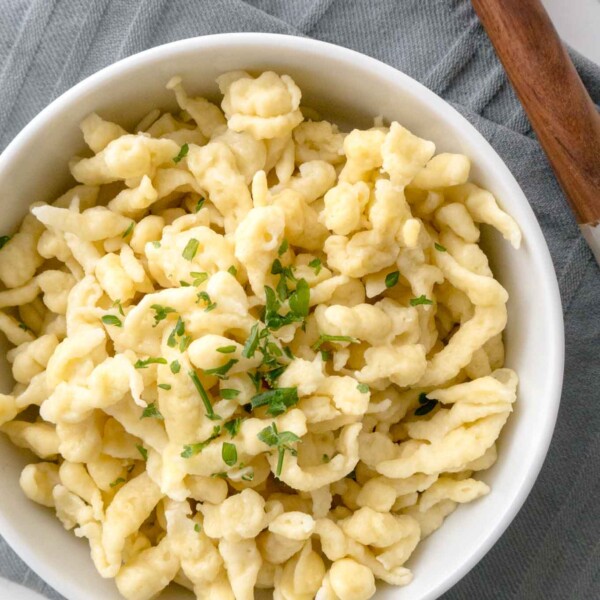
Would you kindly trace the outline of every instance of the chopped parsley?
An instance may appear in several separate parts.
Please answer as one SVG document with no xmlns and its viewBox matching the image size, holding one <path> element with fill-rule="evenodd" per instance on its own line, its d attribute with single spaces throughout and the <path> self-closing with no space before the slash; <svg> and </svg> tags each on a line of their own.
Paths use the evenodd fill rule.
<svg viewBox="0 0 600 600">
<path fill-rule="evenodd" d="M 199 246 L 199 241 L 194 238 L 190 238 L 187 243 L 182 253 L 183 258 L 189 261 L 192 261 L 196 254 L 198 250 Z"/>
<path fill-rule="evenodd" d="M 237 273 L 238 272 L 236 267 L 233 265 L 231 265 L 227 270 L 227 272 L 231 274 L 234 277 L 236 277 Z"/>
<path fill-rule="evenodd" d="M 171 390 L 172 387 L 171 384 L 163 383 L 157 385 L 157 387 L 164 390 Z"/>
<path fill-rule="evenodd" d="M 331 459 L 328 454 L 323 454 L 322 457 L 322 462 L 324 463 L 328 463 L 332 460 Z"/>
<path fill-rule="evenodd" d="M 258 323 L 255 323 L 252 327 L 248 338 L 245 343 L 244 347 L 242 351 L 242 356 L 245 358 L 252 358 L 254 355 L 258 347 L 259 341 Z"/>
<path fill-rule="evenodd" d="M 247 473 L 243 474 L 241 478 L 244 481 L 249 482 L 253 481 L 254 477 L 254 471 L 252 470 Z"/>
<path fill-rule="evenodd" d="M 399 271 L 395 271 L 386 275 L 385 280 L 385 284 L 386 288 L 390 288 L 395 286 L 398 282 L 399 278 Z"/>
<path fill-rule="evenodd" d="M 278 250 L 278 256 L 282 256 L 287 250 L 289 248 L 289 244 L 287 239 L 284 239 L 281 244 Z"/>
<path fill-rule="evenodd" d="M 322 268 L 322 261 L 318 258 L 314 259 L 308 263 L 308 266 L 314 269 L 315 275 L 319 275 L 320 272 Z"/>
<path fill-rule="evenodd" d="M 160 321 L 165 320 L 169 314 L 177 312 L 174 308 L 168 306 L 164 306 L 157 304 L 153 304 L 150 308 L 154 310 L 155 313 L 154 318 L 154 322 L 153 327 L 156 327 Z"/>
<path fill-rule="evenodd" d="M 135 223 L 133 220 L 127 228 L 126 228 L 122 234 L 122 238 L 127 238 L 132 232 L 134 228 Z"/>
<path fill-rule="evenodd" d="M 146 359 L 138 359 L 134 365 L 135 369 L 142 369 L 146 368 L 151 364 L 167 364 L 167 359 L 160 357 L 150 357 Z"/>
<path fill-rule="evenodd" d="M 165 419 L 158 409 L 155 403 L 149 403 L 143 411 L 140 419 L 147 418 L 155 418 L 161 420 Z"/>
<path fill-rule="evenodd" d="M 205 200 L 204 198 L 200 198 L 197 203 L 195 208 L 194 212 L 197 213 L 201 210 L 205 202 Z"/>
<path fill-rule="evenodd" d="M 224 428 L 230 435 L 232 439 L 238 434 L 241 424 L 242 419 L 238 417 L 224 424 Z"/>
<path fill-rule="evenodd" d="M 283 465 L 284 457 L 286 451 L 289 451 L 292 456 L 296 456 L 298 451 L 289 445 L 290 444 L 300 441 L 299 437 L 290 431 L 278 432 L 275 422 L 272 424 L 260 431 L 257 435 L 258 439 L 270 447 L 276 447 L 278 452 L 278 460 L 276 470 L 276 476 L 280 477 Z"/>
<path fill-rule="evenodd" d="M 265 286 L 266 303 L 265 308 L 264 321 L 267 328 L 271 330 L 277 330 L 284 326 L 294 322 L 303 322 L 308 315 L 310 298 L 310 288 L 306 280 L 301 279 L 297 282 L 296 289 L 288 296 L 287 287 L 283 299 L 279 289 L 278 290 L 279 300 L 273 288 Z M 279 314 L 282 304 L 285 299 L 288 299 L 289 308 L 289 312 L 284 315 Z"/>
<path fill-rule="evenodd" d="M 205 302 L 205 312 L 209 312 L 216 308 L 217 304 L 212 301 L 209 295 L 206 291 L 202 291 L 197 294 L 197 303 L 201 301 Z"/>
<path fill-rule="evenodd" d="M 447 252 L 447 249 L 442 245 L 436 242 L 434 245 L 435 249 L 440 252 Z"/>
<path fill-rule="evenodd" d="M 227 346 L 218 347 L 215 351 L 225 354 L 229 354 L 235 352 L 237 347 L 234 345 L 229 345 Z"/>
<path fill-rule="evenodd" d="M 321 357 L 324 362 L 326 362 L 332 358 L 332 353 L 329 351 L 321 350 Z"/>
<path fill-rule="evenodd" d="M 148 450 L 143 446 L 139 444 L 136 444 L 136 448 L 142 457 L 143 461 L 147 461 L 148 457 Z"/>
<path fill-rule="evenodd" d="M 220 394 L 223 399 L 234 399 L 240 394 L 240 390 L 228 388 L 225 388 L 220 390 Z"/>
<path fill-rule="evenodd" d="M 120 300 L 118 299 L 114 301 L 112 305 L 113 309 L 115 307 L 117 308 L 119 313 L 123 316 L 125 316 L 125 314 Z"/>
<path fill-rule="evenodd" d="M 425 393 L 421 393 L 419 396 L 418 401 L 420 405 L 415 411 L 414 414 L 417 416 L 423 416 L 429 414 L 435 407 L 438 403 L 438 401 L 433 399 L 429 399 Z"/>
<path fill-rule="evenodd" d="M 237 359 L 232 359 L 223 365 L 210 369 L 204 369 L 203 371 L 208 375 L 214 375 L 220 379 L 224 379 L 227 378 L 227 373 L 233 366 L 239 362 Z"/>
<path fill-rule="evenodd" d="M 12 236 L 8 235 L 3 235 L 5 236 L 0 236 L 0 249 L 2 249 L 12 238 Z"/>
<path fill-rule="evenodd" d="M 411 306 L 416 307 L 414 306 L 423 305 L 432 305 L 433 301 L 429 299 L 424 295 L 422 295 L 417 298 L 411 298 L 409 302 Z"/>
<path fill-rule="evenodd" d="M 122 477 L 118 477 L 118 478 L 109 484 L 111 488 L 115 487 L 123 483 L 125 483 L 126 480 Z"/>
<path fill-rule="evenodd" d="M 101 320 L 104 324 L 118 327 L 122 327 L 122 323 L 120 319 L 115 315 L 105 315 L 101 317 Z"/>
<path fill-rule="evenodd" d="M 198 533 L 202 532 L 201 531 L 201 527 L 199 523 L 196 523 L 194 526 L 194 531 Z"/>
<path fill-rule="evenodd" d="M 362 393 L 368 393 L 369 391 L 369 387 L 368 385 L 364 383 L 361 383 L 357 385 L 357 387 L 358 391 Z"/>
<path fill-rule="evenodd" d="M 180 372 L 181 366 L 178 360 L 173 360 L 170 365 L 170 369 L 173 374 L 176 374 Z"/>
<path fill-rule="evenodd" d="M 187 347 L 188 347 L 192 340 L 191 336 L 185 334 L 185 324 L 179 316 L 175 326 L 171 332 L 167 340 L 167 345 L 172 348 L 176 347 L 178 344 L 180 352 L 184 352 Z"/>
<path fill-rule="evenodd" d="M 237 450 L 235 444 L 230 443 L 228 442 L 224 442 L 222 448 L 222 456 L 223 462 L 229 466 L 233 466 L 237 461 Z"/>
<path fill-rule="evenodd" d="M 220 435 L 221 431 L 221 426 L 215 426 L 210 436 L 206 440 L 197 443 L 184 445 L 183 450 L 180 455 L 181 457 L 185 458 L 189 458 L 198 454 L 204 450 L 210 443 Z"/>
<path fill-rule="evenodd" d="M 152 241 L 152 243 L 153 247 L 158 249 L 159 248 L 161 247 L 161 242 L 159 241 Z"/>
<path fill-rule="evenodd" d="M 321 345 L 327 342 L 338 342 L 359 343 L 358 339 L 350 336 L 332 335 L 325 334 L 321 334 L 315 344 L 313 344 L 312 349 L 317 352 L 320 349 Z"/>
<path fill-rule="evenodd" d="M 297 404 L 299 399 L 296 387 L 290 388 L 279 388 L 266 391 L 253 396 L 251 400 L 252 410 L 262 406 L 268 406 L 267 415 L 273 416 L 277 416 L 284 413 L 289 408 Z"/>
<path fill-rule="evenodd" d="M 32 331 L 30 327 L 25 324 L 25 323 L 21 321 L 18 323 L 18 327 L 23 330 L 26 331 Z"/>
<path fill-rule="evenodd" d="M 207 417 L 212 420 L 219 420 L 222 418 L 215 413 L 207 393 L 200 380 L 196 372 L 191 369 L 188 374 L 194 384 L 194 385 L 199 393 L 205 408 Z"/>
<path fill-rule="evenodd" d="M 178 163 L 185 157 L 186 157 L 189 151 L 189 145 L 186 143 L 181 146 L 179 153 L 173 158 L 173 162 Z"/>
<path fill-rule="evenodd" d="M 205 272 L 197 272 L 193 271 L 195 272 L 190 272 L 190 276 L 194 278 L 192 284 L 192 285 L 196 287 L 208 280 L 209 275 Z"/>
</svg>

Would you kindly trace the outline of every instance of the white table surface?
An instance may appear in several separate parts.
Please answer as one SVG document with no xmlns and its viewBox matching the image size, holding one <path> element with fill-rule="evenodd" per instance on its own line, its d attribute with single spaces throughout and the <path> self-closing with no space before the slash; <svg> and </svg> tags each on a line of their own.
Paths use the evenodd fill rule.
<svg viewBox="0 0 600 600">
<path fill-rule="evenodd" d="M 600 0 L 542 0 L 558 32 L 566 43 L 588 58 L 600 65 Z M 32 591 L 0 578 L 0 600 L 44 600 L 42 597 Z"/>
</svg>

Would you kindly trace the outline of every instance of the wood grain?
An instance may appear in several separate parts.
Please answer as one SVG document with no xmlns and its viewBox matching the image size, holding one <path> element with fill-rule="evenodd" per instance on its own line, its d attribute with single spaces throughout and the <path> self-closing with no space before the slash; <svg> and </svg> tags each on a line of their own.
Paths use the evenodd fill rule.
<svg viewBox="0 0 600 600">
<path fill-rule="evenodd" d="M 600 222 L 600 117 L 551 21 L 539 0 L 472 0 L 472 4 L 488 34 L 531 123 L 580 224 Z"/>
</svg>

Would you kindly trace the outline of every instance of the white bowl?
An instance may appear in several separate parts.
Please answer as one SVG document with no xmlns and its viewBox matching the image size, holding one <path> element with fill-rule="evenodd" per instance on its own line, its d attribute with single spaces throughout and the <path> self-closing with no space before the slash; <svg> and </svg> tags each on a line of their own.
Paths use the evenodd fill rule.
<svg viewBox="0 0 600 600">
<path fill-rule="evenodd" d="M 375 115 L 397 120 L 420 136 L 435 141 L 438 151 L 462 152 L 473 160 L 472 180 L 493 192 L 506 210 L 517 220 L 524 234 L 524 246 L 517 252 L 495 232 L 485 231 L 485 245 L 497 277 L 510 293 L 509 320 L 506 336 L 507 362 L 520 376 L 518 403 L 501 438 L 498 463 L 481 477 L 493 487 L 489 496 L 458 509 L 419 549 L 408 565 L 414 572 L 414 581 L 406 588 L 381 588 L 376 598 L 400 600 L 430 600 L 439 596 L 468 572 L 483 557 L 513 519 L 531 489 L 544 460 L 553 430 L 560 398 L 564 357 L 563 321 L 557 283 L 548 248 L 532 210 L 513 176 L 491 146 L 458 112 L 413 79 L 380 62 L 344 48 L 304 38 L 252 33 L 217 35 L 185 40 L 155 48 L 116 63 L 81 82 L 47 107 L 16 137 L 0 158 L 0 203 L 5 231 L 17 225 L 32 201 L 50 200 L 64 190 L 69 178 L 66 162 L 84 146 L 77 123 L 92 111 L 130 127 L 153 107 L 175 108 L 173 95 L 163 87 L 172 75 L 182 74 L 187 89 L 197 94 L 216 96 L 215 76 L 232 69 L 273 70 L 291 75 L 303 91 L 303 102 L 343 125 L 370 126 Z M 93 567 L 86 542 L 65 531 L 51 511 L 26 500 L 18 485 L 19 472 L 32 458 L 0 437 L 0 533 L 32 569 L 69 600 L 117 600 L 119 596 L 112 581 L 102 580 Z M 0 365 L 0 378 L 5 393 L 12 386 L 7 364 Z M 179 588 L 164 598 L 188 598 Z"/>
</svg>

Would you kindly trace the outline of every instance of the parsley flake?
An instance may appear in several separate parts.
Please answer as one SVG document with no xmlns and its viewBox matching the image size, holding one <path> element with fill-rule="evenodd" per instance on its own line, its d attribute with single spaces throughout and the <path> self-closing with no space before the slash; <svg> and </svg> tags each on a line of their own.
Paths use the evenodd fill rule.
<svg viewBox="0 0 600 600">
<path fill-rule="evenodd" d="M 289 388 L 278 388 L 260 393 L 252 397 L 251 402 L 252 410 L 262 406 L 268 406 L 267 415 L 273 416 L 277 416 L 284 413 L 287 409 L 297 404 L 299 399 L 296 386 Z"/>
<path fill-rule="evenodd" d="M 147 418 L 155 418 L 161 420 L 165 419 L 158 409 L 155 403 L 149 403 L 143 411 L 140 419 Z"/>
<path fill-rule="evenodd" d="M 113 302 L 112 307 L 114 308 L 116 307 L 117 308 L 119 313 L 123 316 L 125 316 L 125 314 L 120 300 L 118 299 Z"/>
<path fill-rule="evenodd" d="M 242 419 L 238 417 L 224 424 L 225 429 L 230 435 L 232 439 L 238 434 L 241 424 Z"/>
<path fill-rule="evenodd" d="M 147 461 L 148 457 L 148 450 L 143 446 L 139 444 L 136 444 L 136 448 L 142 457 L 143 461 Z"/>
<path fill-rule="evenodd" d="M 238 272 L 237 268 L 233 265 L 231 265 L 227 270 L 227 272 L 231 274 L 235 278 Z"/>
<path fill-rule="evenodd" d="M 223 365 L 210 369 L 203 369 L 204 373 L 208 375 L 214 375 L 220 379 L 225 379 L 229 370 L 237 363 L 240 362 L 236 359 L 232 359 Z"/>
<path fill-rule="evenodd" d="M 399 271 L 395 271 L 386 275 L 385 280 L 385 285 L 388 289 L 395 286 L 398 283 L 399 279 Z"/>
<path fill-rule="evenodd" d="M 433 301 L 429 299 L 424 295 L 422 295 L 417 298 L 411 298 L 409 302 L 411 306 L 416 307 L 414 306 L 423 305 L 432 305 Z"/>
<path fill-rule="evenodd" d="M 166 319 L 168 314 L 174 313 L 177 311 L 173 308 L 168 306 L 163 306 L 158 304 L 154 304 L 150 307 L 155 313 L 154 318 L 154 322 L 153 327 L 156 327 L 159 323 L 161 321 Z"/>
<path fill-rule="evenodd" d="M 173 162 L 178 163 L 185 157 L 186 157 L 189 151 L 189 145 L 186 143 L 181 146 L 179 153 L 173 158 Z"/>
<path fill-rule="evenodd" d="M 361 383 L 357 385 L 357 387 L 358 391 L 362 393 L 368 393 L 369 391 L 369 387 L 368 385 L 364 383 Z"/>
<path fill-rule="evenodd" d="M 196 455 L 201 452 L 215 439 L 220 435 L 221 431 L 221 427 L 216 425 L 213 429 L 212 433 L 206 440 L 197 443 L 184 445 L 183 450 L 180 455 L 183 458 L 190 458 Z"/>
<path fill-rule="evenodd" d="M 183 258 L 189 261 L 192 261 L 196 254 L 198 250 L 199 246 L 199 241 L 194 238 L 190 238 L 187 243 L 182 253 Z"/>
<path fill-rule="evenodd" d="M 224 399 L 234 399 L 240 394 L 240 390 L 229 388 L 225 388 L 220 390 L 221 397 Z"/>
<path fill-rule="evenodd" d="M 227 346 L 223 346 L 216 349 L 216 351 L 225 354 L 229 354 L 235 352 L 237 347 L 234 345 L 229 345 Z"/>
<path fill-rule="evenodd" d="M 180 372 L 181 366 L 178 360 L 173 360 L 170 365 L 170 369 L 173 374 L 176 374 Z"/>
<path fill-rule="evenodd" d="M 201 301 L 205 302 L 205 312 L 210 312 L 216 308 L 217 304 L 212 301 L 209 295 L 206 291 L 202 291 L 197 294 L 197 303 Z"/>
<path fill-rule="evenodd" d="M 299 437 L 290 431 L 278 432 L 275 422 L 274 423 L 260 431 L 257 435 L 258 439 L 271 447 L 276 447 L 278 452 L 278 461 L 276 471 L 276 476 L 279 477 L 282 470 L 285 452 L 289 451 L 292 456 L 297 456 L 297 450 L 288 445 L 300 441 Z"/>
<path fill-rule="evenodd" d="M 242 351 L 242 356 L 245 358 L 252 358 L 254 355 L 258 347 L 259 341 L 258 323 L 255 323 L 252 327 L 248 338 L 245 343 L 244 347 Z"/>
<path fill-rule="evenodd" d="M 434 245 L 435 249 L 440 252 L 447 252 L 447 249 L 442 245 L 436 242 Z"/>
<path fill-rule="evenodd" d="M 207 280 L 209 276 L 208 273 L 204 272 L 190 272 L 190 276 L 194 278 L 192 285 L 195 287 L 197 287 L 203 283 Z"/>
<path fill-rule="evenodd" d="M 197 213 L 201 210 L 205 202 L 205 200 L 204 198 L 200 198 L 197 203 L 195 208 L 194 212 Z"/>
<path fill-rule="evenodd" d="M 146 368 L 151 364 L 167 364 L 167 359 L 160 357 L 149 357 L 146 359 L 138 359 L 134 365 L 135 369 L 142 369 Z"/>
<path fill-rule="evenodd" d="M 122 483 L 125 483 L 126 480 L 122 477 L 118 477 L 118 478 L 109 484 L 111 488 L 115 487 Z"/>
<path fill-rule="evenodd" d="M 105 315 L 101 317 L 101 321 L 105 324 L 108 325 L 112 325 L 118 327 L 122 327 L 122 323 L 120 319 L 115 315 Z"/>
<path fill-rule="evenodd" d="M 196 372 L 191 369 L 188 374 L 197 390 L 200 396 L 205 408 L 207 417 L 212 420 L 219 420 L 222 418 L 215 413 L 207 393 L 198 376 Z"/>
<path fill-rule="evenodd" d="M 201 527 L 200 524 L 196 523 L 194 526 L 194 531 L 198 533 L 202 532 L 201 531 Z"/>
<path fill-rule="evenodd" d="M 315 275 L 319 275 L 320 272 L 322 268 L 322 261 L 318 258 L 314 259 L 308 263 L 308 266 L 314 269 Z"/>
<path fill-rule="evenodd" d="M 157 387 L 164 390 L 171 390 L 172 387 L 171 384 L 163 383 L 157 385 Z"/>
<path fill-rule="evenodd" d="M 124 239 L 128 237 L 132 232 L 134 228 L 135 223 L 133 220 L 128 227 L 123 232 L 121 237 Z"/>
<path fill-rule="evenodd" d="M 289 244 L 287 239 L 284 239 L 281 244 L 278 250 L 278 256 L 282 256 L 287 250 L 289 248 Z"/>
<path fill-rule="evenodd" d="M 235 444 L 230 443 L 228 442 L 224 442 L 222 448 L 222 456 L 223 462 L 229 466 L 233 466 L 237 461 L 237 450 Z"/>
<path fill-rule="evenodd" d="M 315 344 L 313 344 L 312 349 L 317 352 L 320 349 L 321 345 L 327 342 L 338 342 L 359 343 L 358 339 L 350 336 L 332 335 L 325 334 L 321 334 Z"/>
</svg>

